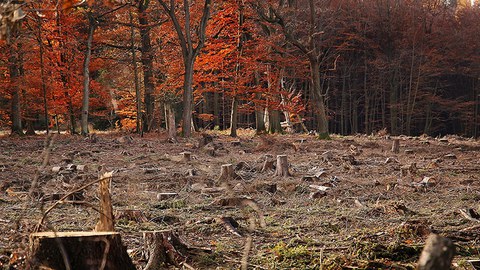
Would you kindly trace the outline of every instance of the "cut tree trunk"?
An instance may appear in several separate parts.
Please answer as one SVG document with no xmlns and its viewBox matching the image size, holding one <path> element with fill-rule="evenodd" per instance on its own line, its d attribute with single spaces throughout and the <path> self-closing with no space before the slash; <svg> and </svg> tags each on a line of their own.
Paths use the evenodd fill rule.
<svg viewBox="0 0 480 270">
<path fill-rule="evenodd" d="M 451 268 L 451 264 L 455 251 L 454 245 L 450 239 L 440 236 L 436 234 L 430 234 L 426 242 L 425 246 L 419 259 L 417 269 L 422 270 L 448 270 Z"/>
<path fill-rule="evenodd" d="M 231 164 L 225 164 L 221 166 L 221 171 L 219 179 L 220 182 L 224 182 L 235 178 L 235 174 L 233 165 Z"/>
<path fill-rule="evenodd" d="M 272 155 L 267 154 L 266 156 L 265 154 L 265 160 L 262 167 L 261 172 L 264 172 L 275 169 L 274 168 L 274 160 Z"/>
<path fill-rule="evenodd" d="M 392 142 L 392 147 L 391 151 L 395 153 L 399 153 L 399 148 L 400 146 L 399 139 L 394 139 L 393 144 Z"/>
<path fill-rule="evenodd" d="M 175 120 L 175 116 L 173 108 L 171 102 L 165 102 L 164 106 L 165 110 L 166 125 L 167 127 L 169 140 L 173 142 L 177 142 L 177 133 Z"/>
<path fill-rule="evenodd" d="M 161 231 L 145 232 L 143 233 L 144 243 L 144 247 L 148 258 L 148 262 L 144 269 L 145 270 L 154 270 L 165 269 L 169 265 L 173 265 L 179 267 L 186 259 L 188 248 L 179 238 L 179 237 L 169 230 Z"/>
<path fill-rule="evenodd" d="M 277 160 L 275 176 L 285 177 L 290 176 L 290 174 L 288 168 L 288 164 L 287 155 L 277 155 Z"/>
<path fill-rule="evenodd" d="M 186 152 L 179 153 L 183 156 L 183 161 L 187 162 L 191 160 L 191 152 L 186 151 Z"/>
<path fill-rule="evenodd" d="M 106 173 L 101 177 L 105 179 L 99 182 L 99 188 L 100 206 L 99 210 L 100 214 L 100 218 L 94 230 L 98 232 L 101 231 L 114 231 L 114 219 L 113 210 L 110 193 L 109 187 L 111 179 L 112 172 Z"/>
<path fill-rule="evenodd" d="M 136 269 L 127 253 L 125 248 L 122 243 L 120 234 L 115 232 L 43 232 L 30 234 L 30 258 L 29 263 L 31 269 L 53 269 L 57 270 L 70 269 L 74 269 L 95 270 L 99 269 L 110 270 L 134 270 Z"/>
</svg>

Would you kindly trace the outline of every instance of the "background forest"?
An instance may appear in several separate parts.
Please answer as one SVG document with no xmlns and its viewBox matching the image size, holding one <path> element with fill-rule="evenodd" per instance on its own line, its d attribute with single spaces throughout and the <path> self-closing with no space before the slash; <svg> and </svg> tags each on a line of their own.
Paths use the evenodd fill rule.
<svg viewBox="0 0 480 270">
<path fill-rule="evenodd" d="M 480 7 L 477 3 L 436 0 L 385 0 L 379 1 L 337 0 L 259 1 L 255 0 L 197 1 L 82 1 L 47 1 L 5 2 L 2 7 L 2 22 L 0 48 L 0 127 L 18 134 L 47 128 L 86 134 L 93 128 L 97 130 L 112 129 L 148 132 L 171 126 L 182 126 L 184 135 L 189 136 L 191 128 L 230 130 L 232 136 L 236 136 L 236 128 L 254 128 L 259 132 L 301 131 L 316 130 L 321 134 L 336 133 L 342 134 L 369 133 L 386 128 L 390 134 L 427 135 L 454 134 L 478 137 L 480 124 Z"/>
</svg>

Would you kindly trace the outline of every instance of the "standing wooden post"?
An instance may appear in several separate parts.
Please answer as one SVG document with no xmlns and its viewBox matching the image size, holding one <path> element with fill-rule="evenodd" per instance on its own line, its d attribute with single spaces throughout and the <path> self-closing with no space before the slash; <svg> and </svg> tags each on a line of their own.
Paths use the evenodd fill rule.
<svg viewBox="0 0 480 270">
<path fill-rule="evenodd" d="M 275 176 L 285 177 L 290 176 L 289 169 L 288 171 L 288 166 L 287 155 L 277 155 L 277 160 Z"/>
<path fill-rule="evenodd" d="M 399 154 L 399 148 L 400 146 L 399 139 L 394 139 L 392 144 L 392 148 L 391 151 L 397 154 L 398 152 Z"/>
<path fill-rule="evenodd" d="M 430 234 L 427 240 L 424 248 L 419 259 L 417 269 L 420 270 L 449 270 L 451 266 L 451 262 L 455 253 L 455 249 L 451 240 L 447 238 L 440 236 L 436 234 Z"/>
</svg>

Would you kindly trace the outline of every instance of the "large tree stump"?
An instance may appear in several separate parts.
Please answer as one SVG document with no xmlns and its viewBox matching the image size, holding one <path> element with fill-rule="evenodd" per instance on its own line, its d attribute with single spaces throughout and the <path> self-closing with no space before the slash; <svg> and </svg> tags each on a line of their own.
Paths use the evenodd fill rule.
<svg viewBox="0 0 480 270">
<path fill-rule="evenodd" d="M 277 159 L 275 176 L 285 177 L 290 176 L 290 171 L 289 173 L 288 166 L 287 155 L 277 155 Z"/>
<path fill-rule="evenodd" d="M 134 266 L 122 243 L 120 234 L 115 232 L 42 232 L 30 234 L 30 258 L 29 262 L 31 269 L 53 269 L 57 270 L 70 269 L 96 270 L 100 269 L 109 270 L 136 270 Z"/>
<path fill-rule="evenodd" d="M 391 150 L 392 152 L 397 154 L 398 153 L 399 153 L 400 142 L 399 139 L 394 139 L 393 141 Z"/>
<path fill-rule="evenodd" d="M 417 269 L 422 270 L 450 270 L 451 264 L 455 251 L 455 249 L 451 240 L 447 238 L 440 236 L 436 234 L 430 234 L 427 240 L 424 248 L 419 259 Z"/>
<path fill-rule="evenodd" d="M 166 266 L 173 265 L 179 267 L 181 263 L 185 261 L 187 256 L 188 248 L 179 238 L 176 234 L 169 230 L 163 231 L 143 232 L 144 243 L 144 247 L 148 259 L 148 263 L 143 270 L 154 270 L 165 269 Z"/>
</svg>

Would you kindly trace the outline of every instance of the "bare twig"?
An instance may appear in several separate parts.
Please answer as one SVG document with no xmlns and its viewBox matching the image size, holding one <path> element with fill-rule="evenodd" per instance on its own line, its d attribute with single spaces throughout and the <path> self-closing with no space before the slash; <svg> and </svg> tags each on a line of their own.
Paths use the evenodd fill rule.
<svg viewBox="0 0 480 270">
<path fill-rule="evenodd" d="M 38 232 L 46 217 L 49 212 L 51 211 L 60 204 L 65 202 L 65 199 L 77 192 L 84 190 L 84 189 L 93 185 L 97 183 L 112 177 L 111 175 L 107 175 L 107 176 L 102 177 L 84 185 L 69 192 L 62 197 L 46 210 L 37 225 L 34 232 Z"/>
</svg>

